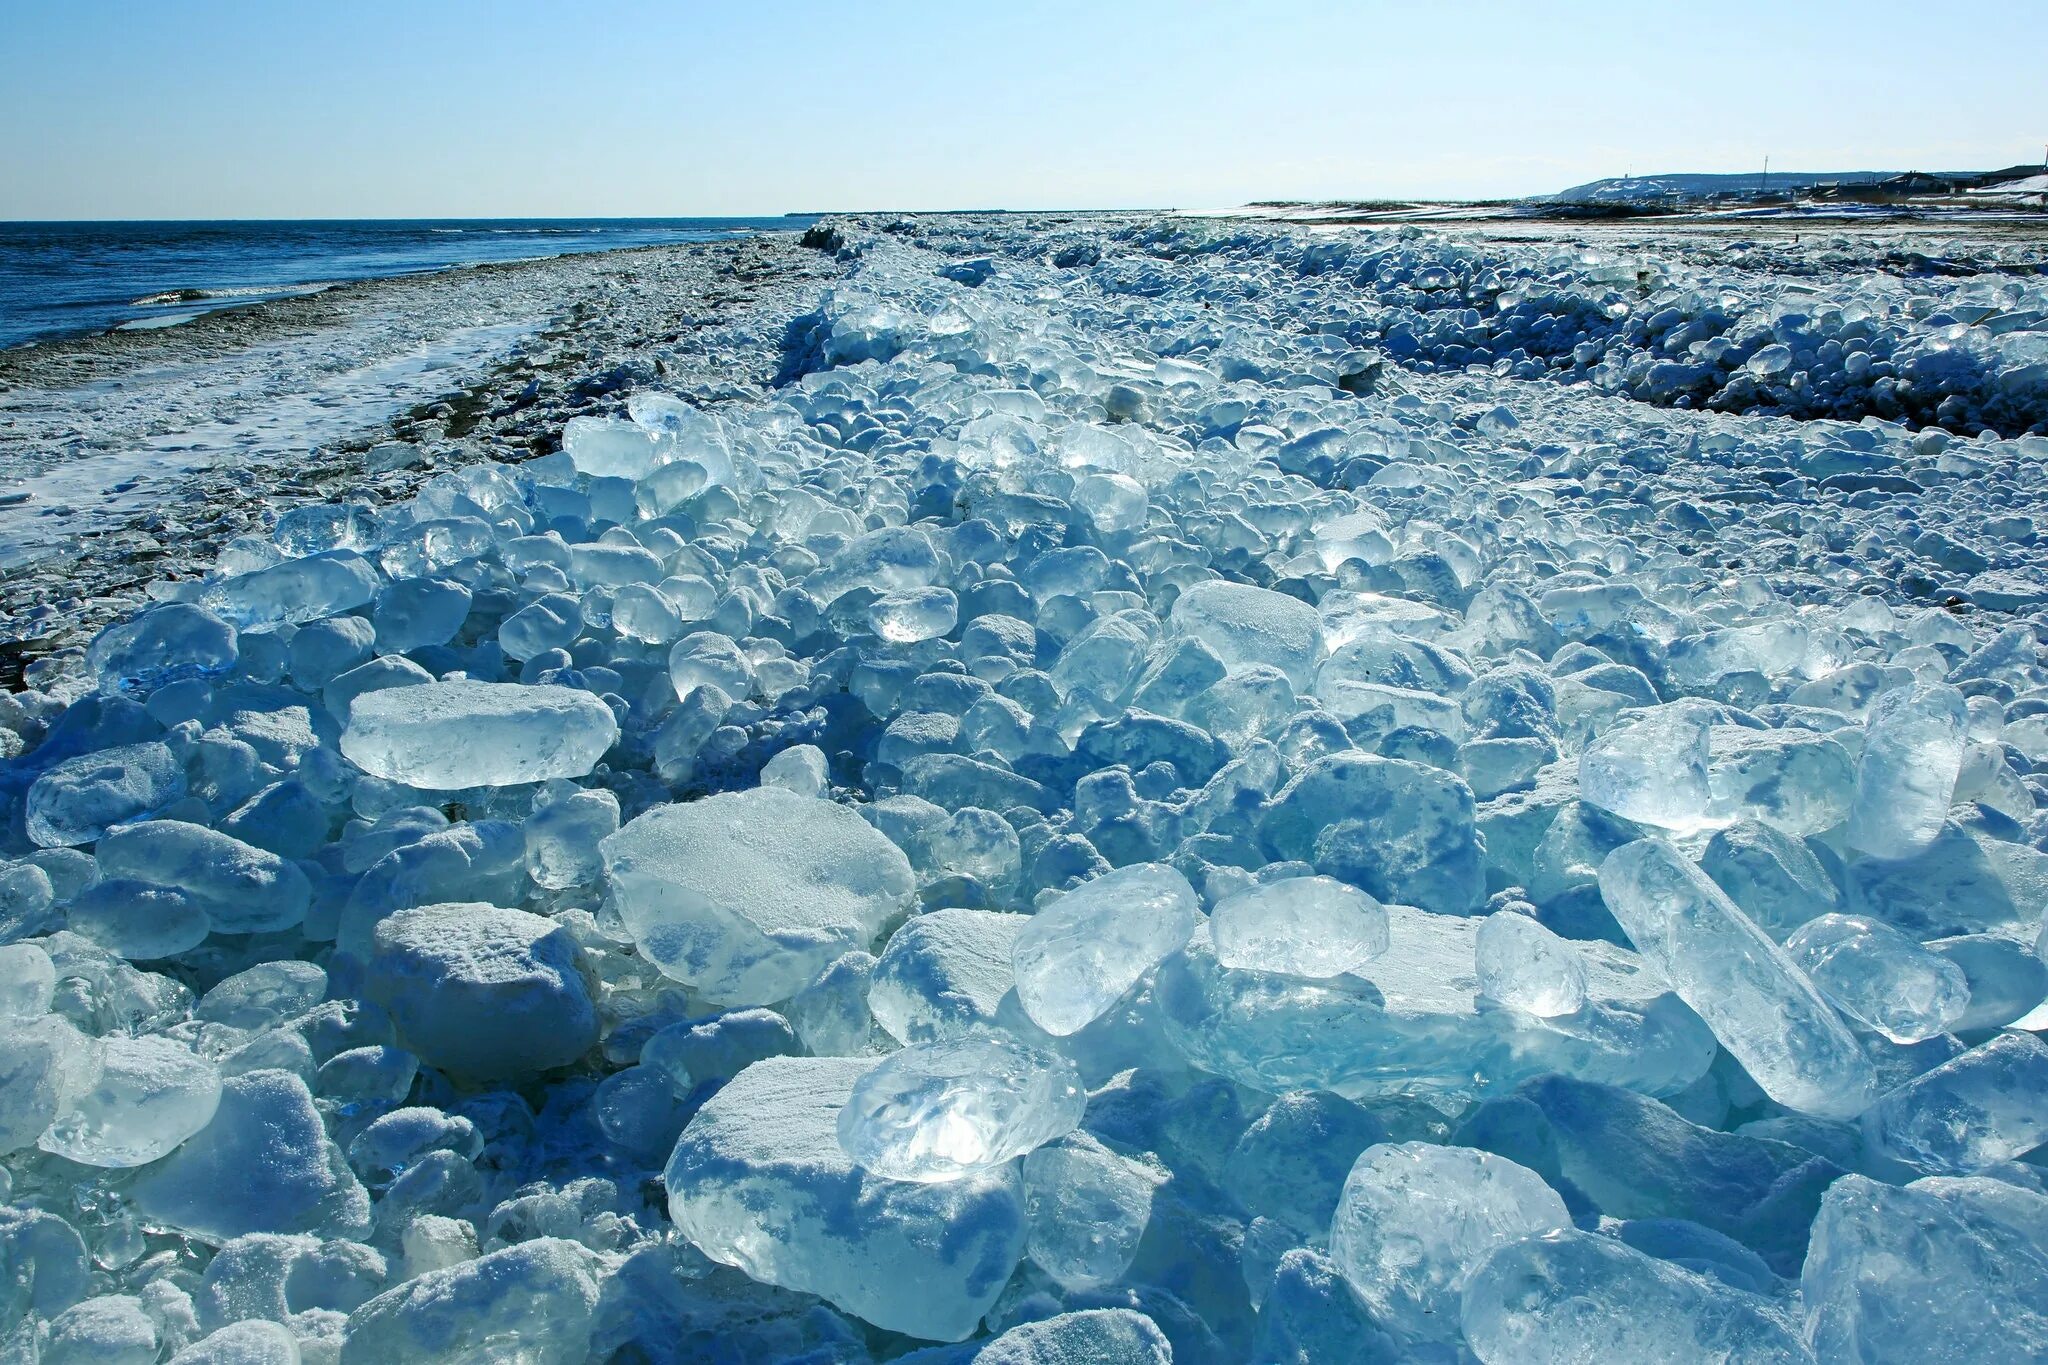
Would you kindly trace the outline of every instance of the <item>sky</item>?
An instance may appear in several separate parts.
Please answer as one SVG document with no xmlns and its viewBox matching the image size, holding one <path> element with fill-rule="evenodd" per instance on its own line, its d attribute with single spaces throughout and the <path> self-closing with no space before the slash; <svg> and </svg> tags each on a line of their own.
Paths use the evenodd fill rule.
<svg viewBox="0 0 2048 1365">
<path fill-rule="evenodd" d="M 854 209 L 1216 207 L 1270 199 L 1521 196 L 1627 172 L 1810 170 L 1987 168 L 2041 159 L 2048 136 L 2048 0 L 1748 0 L 1483 3 L 1479 0 L 1123 0 L 1008 2 L 580 0 L 0 0 L 0 219 L 66 219 L 746 215 Z"/>
</svg>

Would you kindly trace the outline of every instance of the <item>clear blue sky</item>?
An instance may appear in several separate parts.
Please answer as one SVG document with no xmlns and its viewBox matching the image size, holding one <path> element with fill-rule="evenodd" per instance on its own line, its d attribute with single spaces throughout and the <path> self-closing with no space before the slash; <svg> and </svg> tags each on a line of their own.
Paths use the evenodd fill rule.
<svg viewBox="0 0 2048 1365">
<path fill-rule="evenodd" d="M 1458 3 L 1454 0 L 904 3 L 887 0 L 605 0 L 0 0 L 0 218 L 306 217 L 740 214 L 847 208 L 1218 206 L 1256 199 L 1537 193 L 1620 172 L 1790 170 L 1969 168 L 2038 159 L 2048 135 L 2048 0 Z"/>
</svg>

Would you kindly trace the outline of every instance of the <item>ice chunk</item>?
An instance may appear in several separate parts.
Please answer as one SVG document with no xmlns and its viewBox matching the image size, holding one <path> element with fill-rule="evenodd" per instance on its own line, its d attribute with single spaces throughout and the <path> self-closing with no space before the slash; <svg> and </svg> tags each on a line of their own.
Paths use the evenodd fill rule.
<svg viewBox="0 0 2048 1365">
<path fill-rule="evenodd" d="M 59 1314 L 49 1325 L 38 1356 L 39 1365 L 156 1365 L 159 1343 L 155 1325 L 138 1298 L 127 1295 L 103 1295 L 83 1301 Z"/>
<path fill-rule="evenodd" d="M 1063 1056 L 1023 1045 L 1005 1034 L 988 1034 L 913 1044 L 891 1054 L 858 1079 L 836 1122 L 841 1145 L 858 1166 L 885 1178 L 936 1184 L 990 1171 L 1074 1129 L 1087 1102 L 1074 1065 Z"/>
<path fill-rule="evenodd" d="M 868 607 L 868 621 L 875 634 L 890 643 L 907 644 L 943 637 L 953 630 L 957 620 L 958 602 L 954 593 L 944 588 L 924 587 L 883 594 Z"/>
<path fill-rule="evenodd" d="M 56 983 L 56 973 L 48 952 L 40 946 L 28 942 L 0 946 L 0 1021 L 34 1018 L 48 1012 Z"/>
<path fill-rule="evenodd" d="M 189 603 L 172 602 L 153 606 L 102 631 L 89 645 L 86 662 L 103 692 L 148 693 L 175 681 L 217 678 L 233 670 L 237 657 L 237 630 L 204 607 Z"/>
<path fill-rule="evenodd" d="M 587 776 L 619 736 L 619 726 L 608 706 L 590 693 L 555 685 L 530 686 L 456 680 L 374 692 L 355 698 L 339 746 L 349 761 L 378 777 L 427 790 L 450 790 Z"/>
<path fill-rule="evenodd" d="M 70 930 L 119 955 L 136 960 L 160 959 L 179 955 L 204 943 L 213 927 L 205 908 L 184 889 L 119 878 L 97 880 L 74 896 L 66 913 Z"/>
<path fill-rule="evenodd" d="M 253 1032 L 273 1027 L 308 1011 L 326 997 L 327 975 L 316 963 L 284 960 L 260 964 L 222 980 L 200 999 L 195 1014 L 201 1020 Z"/>
<path fill-rule="evenodd" d="M 203 605 L 243 633 L 273 632 L 282 626 L 315 621 L 370 604 L 382 580 L 375 566 L 357 553 L 336 551 L 294 559 L 208 584 L 202 597 Z"/>
<path fill-rule="evenodd" d="M 1639 712 L 1609 729 L 1584 751 L 1579 765 L 1579 793 L 1586 802 L 1629 820 L 1679 832 L 1698 829 L 1710 821 L 1711 794 L 1708 767 L 1711 750 L 1710 727 L 1691 704 L 1676 703 Z"/>
<path fill-rule="evenodd" d="M 665 462 L 668 454 L 649 432 L 634 422 L 604 417 L 571 417 L 563 427 L 562 445 L 578 472 L 600 478 L 643 479 Z"/>
<path fill-rule="evenodd" d="M 1183 875 L 1164 864 L 1142 863 L 1114 871 L 1083 883 L 1038 911 L 1018 935 L 1011 959 L 1020 1003 L 1035 1024 L 1058 1037 L 1073 1034 L 1107 1011 L 1136 981 L 1187 941 L 1201 920 L 1197 896 Z"/>
<path fill-rule="evenodd" d="M 0 1204 L 0 1329 L 10 1332 L 30 1313 L 50 1320 L 86 1296 L 91 1286 L 85 1247 L 77 1231 L 63 1219 L 44 1210 Z"/>
<path fill-rule="evenodd" d="M 892 935 L 875 966 L 867 999 L 876 1022 L 902 1043 L 949 1037 L 996 1024 L 1000 1006 L 1013 987 L 1012 960 L 1017 937 L 1030 920 L 1027 916 L 949 907 L 911 918 Z"/>
<path fill-rule="evenodd" d="M 1602 897 L 1638 949 L 1706 1023 L 1767 1095 L 1788 1107 L 1826 1118 L 1850 1118 L 1861 1112 L 1875 1095 L 1876 1075 L 1849 1030 L 1784 951 L 1750 921 L 1703 872 L 1664 842 L 1645 838 L 1613 851 L 1599 869 Z"/>
<path fill-rule="evenodd" d="M 762 785 L 782 787 L 802 796 L 813 798 L 823 798 L 829 795 L 830 780 L 827 756 L 815 745 L 796 745 L 782 751 L 764 765 L 761 774 Z"/>
<path fill-rule="evenodd" d="M 1315 607 L 1299 598 L 1242 583 L 1210 580 L 1186 588 L 1174 603 L 1170 620 L 1177 631 L 1210 647 L 1232 672 L 1256 664 L 1270 665 L 1285 674 L 1298 692 L 1309 691 L 1323 648 L 1322 620 Z"/>
<path fill-rule="evenodd" d="M 215 933 L 265 933 L 291 928 L 303 919 L 311 899 L 311 884 L 296 864 L 204 826 L 176 820 L 150 820 L 110 831 L 95 849 L 103 875 L 179 893 L 204 911 Z"/>
<path fill-rule="evenodd" d="M 1638 1251 L 1613 1238 L 1569 1229 L 1515 1243 L 1494 1253 L 1465 1284 L 1458 1313 L 1468 1345 L 1483 1365 L 1579 1365 L 1596 1361 L 1630 1362 L 1739 1361 L 1756 1365 L 1809 1365 L 1813 1358 L 1802 1341 L 1759 1299 Z"/>
<path fill-rule="evenodd" d="M 403 910 L 378 923 L 365 989 L 389 1011 L 404 1043 L 423 1060 L 468 1081 L 521 1080 L 578 1059 L 596 1042 L 599 1027 L 581 948 L 566 928 L 542 916 L 475 903 L 454 903 Z"/>
<path fill-rule="evenodd" d="M 651 809 L 602 842 L 607 877 L 621 917 L 646 956 L 667 976 L 689 985 L 715 1005 L 744 1005 L 784 1000 L 802 989 L 831 961 L 849 951 L 866 949 L 885 924 L 905 908 L 916 884 L 902 852 L 847 807 L 766 787 Z"/>
<path fill-rule="evenodd" d="M 55 1118 L 96 1081 L 104 1043 L 81 1033 L 61 1015 L 44 1015 L 33 1019 L 0 1021 L 0 1153 L 9 1153 L 34 1144 Z"/>
<path fill-rule="evenodd" d="M 607 789 L 572 789 L 551 794 L 523 824 L 526 868 L 537 886 L 557 891 L 594 882 L 602 873 L 601 841 L 619 829 L 620 813 L 618 798 Z"/>
<path fill-rule="evenodd" d="M 1032 1262 L 1066 1290 L 1081 1291 L 1112 1284 L 1123 1278 L 1135 1257 L 1149 1221 L 1155 1192 L 1167 1177 L 1157 1169 L 1118 1154 L 1084 1132 L 1075 1132 L 1038 1148 L 1025 1157 L 1022 1167 L 1026 1205 L 1030 1219 L 1029 1255 Z"/>
<path fill-rule="evenodd" d="M 1280 879 L 1231 896 L 1217 905 L 1209 923 L 1218 962 L 1229 968 L 1244 968 L 1311 978 L 1326 978 L 1350 971 L 1387 951 L 1388 943 L 1387 913 L 1377 900 L 1356 888 L 1325 876 Z"/>
<path fill-rule="evenodd" d="M 872 1061 L 848 1058 L 774 1058 L 751 1066 L 710 1100 L 685 1129 L 664 1173 L 671 1215 L 679 1231 L 713 1260 L 738 1267 L 757 1280 L 816 1295 L 879 1327 L 929 1339 L 960 1340 L 971 1334 L 1007 1283 L 1024 1249 L 1026 1226 L 1019 1177 L 1013 1165 L 939 1184 L 886 1180 L 863 1171 L 845 1154 L 837 1135 L 838 1115 Z"/>
<path fill-rule="evenodd" d="M 143 1216 L 214 1246 L 248 1232 L 309 1233 L 327 1236 L 359 1236 L 369 1230 L 369 1197 L 329 1138 L 305 1084 L 298 1076 L 280 1070 L 258 1070 L 226 1079 L 213 1120 L 168 1157 L 145 1172 L 131 1189 L 135 1207 Z"/>
<path fill-rule="evenodd" d="M 1480 925 L 1475 944 L 1475 966 L 1480 992 L 1490 1000 L 1541 1017 L 1569 1015 L 1584 1007 L 1587 998 L 1585 966 L 1577 948 L 1530 916 L 1502 910 L 1491 915 Z"/>
<path fill-rule="evenodd" d="M 42 1149 L 87 1166 L 121 1168 L 141 1166 L 161 1158 L 210 1123 L 220 1102 L 221 1080 L 217 1068 L 169 1038 L 108 1038 L 102 1046 L 100 1071 L 90 1088 L 77 1095 L 55 1118 L 38 1143 Z"/>
<path fill-rule="evenodd" d="M 1914 1166 L 1941 1174 L 1968 1174 L 2001 1161 L 2013 1160 L 2048 1141 L 2048 1043 L 2029 1033 L 2007 1032 L 1922 1074 L 1879 1099 L 1864 1118 L 1865 1130 L 1884 1150 Z"/>
<path fill-rule="evenodd" d="M 1285 1223 L 1299 1238 L 1320 1238 L 1330 1227 L 1346 1180 L 1361 1152 L 1388 1139 L 1385 1128 L 1367 1109 L 1326 1091 L 1294 1091 L 1277 1098 L 1240 1136 L 1225 1161 L 1223 1185 L 1240 1205 L 1259 1216 Z"/>
<path fill-rule="evenodd" d="M 1120 1365 L 1171 1365 L 1174 1358 L 1168 1339 L 1148 1316 L 1125 1308 L 1097 1308 L 1055 1315 L 1011 1328 L 974 1353 L 974 1365 L 1081 1365 L 1085 1362 Z"/>
<path fill-rule="evenodd" d="M 1273 799 L 1259 822 L 1259 843 L 1270 859 L 1309 862 L 1320 872 L 1359 887 L 1386 903 L 1412 904 L 1437 912 L 1463 914 L 1477 908 L 1485 893 L 1485 872 L 1471 788 L 1456 775 L 1425 764 L 1350 751 L 1326 755 L 1306 764 Z"/>
<path fill-rule="evenodd" d="M 58 763 L 38 777 L 29 788 L 26 800 L 26 831 L 31 842 L 45 848 L 92 843 L 113 826 L 147 816 L 170 805 L 185 795 L 186 780 L 183 768 L 165 745 L 153 741 L 85 753 Z"/>
<path fill-rule="evenodd" d="M 575 1242 L 542 1236 L 410 1280 L 362 1304 L 350 1314 L 339 1365 L 478 1365 L 499 1360 L 527 1365 L 577 1365 L 587 1359 L 599 1295 L 599 1265 L 590 1251 Z"/>
<path fill-rule="evenodd" d="M 1846 840 L 1854 848 L 1875 858 L 1897 859 L 1921 852 L 1933 844 L 1943 828 L 1967 743 L 1968 719 L 1965 699 L 1956 689 L 1945 686 L 1917 686 L 1884 693 L 1871 707 L 1858 766 L 1855 793 L 1848 817 Z"/>
<path fill-rule="evenodd" d="M 1420 1341 L 1456 1341 L 1458 1293 L 1491 1251 L 1519 1240 L 1571 1226 L 1563 1200 L 1534 1172 L 1496 1155 L 1468 1148 L 1408 1142 L 1374 1145 L 1359 1156 L 1344 1186 L 1330 1231 L 1330 1252 L 1341 1273 L 1382 1323 Z"/>
<path fill-rule="evenodd" d="M 1786 952 L 1830 1002 L 1852 1019 L 1900 1044 L 1916 1043 L 1949 1031 L 1969 1006 L 1970 989 L 1963 971 L 1891 926 L 1864 916 L 1828 914 L 1807 921 L 1785 941 Z"/>
<path fill-rule="evenodd" d="M 303 1358 L 297 1340 L 284 1325 L 261 1320 L 248 1320 L 228 1325 L 172 1356 L 167 1365 L 299 1365 Z"/>
<path fill-rule="evenodd" d="M 1898 1188 L 1852 1174 L 1832 1185 L 1816 1219 L 1800 1283 L 1808 1338 L 1821 1362 L 1866 1362 L 1870 1365 L 1919 1365 L 1920 1361 L 2035 1361 L 2048 1355 L 2048 1196 L 1986 1178 L 1928 1178 Z"/>
</svg>

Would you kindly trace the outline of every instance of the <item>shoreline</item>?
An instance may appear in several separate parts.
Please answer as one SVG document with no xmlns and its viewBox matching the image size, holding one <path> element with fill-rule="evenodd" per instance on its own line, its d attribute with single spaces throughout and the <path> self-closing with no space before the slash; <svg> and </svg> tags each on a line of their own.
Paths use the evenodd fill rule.
<svg viewBox="0 0 2048 1365">
<path fill-rule="evenodd" d="M 222 543 L 260 527 L 268 513 L 304 502 L 349 498 L 382 503 L 409 497 L 428 476 L 482 460 L 518 461 L 551 448 L 566 417 L 616 406 L 615 391 L 648 375 L 716 402 L 719 386 L 773 375 L 781 326 L 811 306 L 838 264 L 787 234 L 756 234 L 727 241 L 641 246 L 387 276 L 208 314 L 175 328 L 106 332 L 0 351 L 0 497 L 28 491 L 27 500 L 0 501 L 0 681 L 15 686 L 28 662 L 73 648 L 142 599 L 148 583 L 202 575 Z M 364 457 L 389 441 L 415 446 L 417 463 L 378 471 Z"/>
</svg>

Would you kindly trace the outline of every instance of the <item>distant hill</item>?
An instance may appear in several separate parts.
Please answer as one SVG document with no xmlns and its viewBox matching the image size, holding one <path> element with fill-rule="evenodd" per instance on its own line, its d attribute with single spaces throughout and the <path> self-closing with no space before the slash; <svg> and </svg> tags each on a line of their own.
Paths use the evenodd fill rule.
<svg viewBox="0 0 2048 1365">
<path fill-rule="evenodd" d="M 1690 200 L 1725 194 L 1752 194 L 1760 192 L 1791 193 L 1827 183 L 1848 184 L 1874 183 L 1893 177 L 1898 172 L 1884 171 L 1829 172 L 1824 173 L 1770 171 L 1767 178 L 1761 171 L 1738 174 L 1679 173 L 1609 178 L 1578 185 L 1547 197 L 1554 203 L 1642 202 L 1673 199 Z"/>
<path fill-rule="evenodd" d="M 1762 171 L 1733 174 L 1674 173 L 1602 179 L 1530 201 L 1537 204 L 1584 206 L 1672 206 L 1712 200 L 1752 201 L 1783 196 L 1894 202 L 1923 197 L 1978 193 L 1995 186 L 2010 186 L 2021 196 L 2034 192 L 2022 186 L 2033 183 L 2048 167 L 2021 165 L 1994 171 L 1875 171 L 1823 172 Z"/>
</svg>

